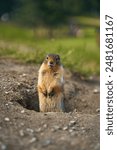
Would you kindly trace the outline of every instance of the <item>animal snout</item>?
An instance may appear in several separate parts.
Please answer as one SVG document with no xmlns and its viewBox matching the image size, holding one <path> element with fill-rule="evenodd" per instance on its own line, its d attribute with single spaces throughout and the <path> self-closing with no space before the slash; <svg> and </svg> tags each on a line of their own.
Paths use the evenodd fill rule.
<svg viewBox="0 0 117 150">
<path fill-rule="evenodd" d="M 54 66 L 54 62 L 53 61 L 49 61 L 51 62 L 48 62 L 49 67 L 50 66 Z"/>
</svg>

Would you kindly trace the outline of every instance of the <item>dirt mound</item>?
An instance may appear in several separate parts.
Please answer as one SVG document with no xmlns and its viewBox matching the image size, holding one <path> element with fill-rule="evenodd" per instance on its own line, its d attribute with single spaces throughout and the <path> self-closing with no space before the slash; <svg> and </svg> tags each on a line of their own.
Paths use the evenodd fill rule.
<svg viewBox="0 0 117 150">
<path fill-rule="evenodd" d="M 36 87 L 37 85 L 37 80 L 38 70 L 39 66 L 33 64 L 29 65 L 23 64 L 14 60 L 2 59 L 0 61 L 0 111 L 1 109 L 0 118 L 0 149 L 5 150 L 18 150 L 23 149 L 36 150 L 40 149 L 55 150 L 63 149 L 62 150 L 72 149 L 77 150 L 99 150 L 99 79 L 96 77 L 91 77 L 90 79 L 86 79 L 81 77 L 76 73 L 72 73 L 68 70 L 65 71 L 65 83 L 64 87 L 65 101 L 65 105 L 66 113 L 40 113 L 38 107 L 38 99 Z"/>
</svg>

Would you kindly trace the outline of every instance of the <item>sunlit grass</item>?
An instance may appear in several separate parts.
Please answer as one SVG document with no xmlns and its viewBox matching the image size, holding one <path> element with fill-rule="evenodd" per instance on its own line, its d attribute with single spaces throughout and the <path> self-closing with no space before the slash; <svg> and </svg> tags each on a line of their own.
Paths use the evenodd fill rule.
<svg viewBox="0 0 117 150">
<path fill-rule="evenodd" d="M 74 71 L 80 72 L 80 73 L 88 75 L 89 74 L 99 74 L 99 46 L 96 40 L 96 36 L 95 28 L 88 27 L 88 28 L 83 29 L 84 35 L 80 37 L 75 38 L 71 37 L 53 38 L 40 38 L 35 35 L 35 31 L 33 29 L 29 29 L 15 26 L 16 25 L 6 24 L 0 23 L 0 57 L 8 57 L 18 59 L 24 62 L 33 63 L 38 63 L 42 62 L 43 59 L 46 54 L 51 53 L 58 53 L 61 57 L 63 63 L 66 68 L 68 67 L 69 68 Z M 40 30 L 42 29 L 37 29 Z"/>
</svg>

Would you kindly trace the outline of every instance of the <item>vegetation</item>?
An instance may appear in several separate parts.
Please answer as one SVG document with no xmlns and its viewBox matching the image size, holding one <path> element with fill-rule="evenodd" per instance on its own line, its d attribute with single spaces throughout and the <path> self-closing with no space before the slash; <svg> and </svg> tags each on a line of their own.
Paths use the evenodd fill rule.
<svg viewBox="0 0 117 150">
<path fill-rule="evenodd" d="M 61 24 L 68 23 L 70 17 L 75 16 L 84 15 L 99 16 L 100 8 L 100 1 L 98 0 L 58 0 L 60 1 L 54 0 L 1 0 L 0 3 L 0 16 L 4 15 L 4 14 L 8 13 L 9 17 L 9 19 L 13 21 L 19 23 L 17 24 L 22 24 L 28 26 L 37 26 L 40 24 L 44 24 L 44 25 L 52 27 L 53 26 L 57 26 Z"/>
<path fill-rule="evenodd" d="M 64 65 L 74 71 L 76 71 L 86 75 L 91 74 L 99 74 L 99 14 L 100 4 L 99 0 L 66 0 L 42 0 L 8 0 L 10 1 L 4 0 L 0 0 L 0 20 L 1 18 L 0 25 L 0 57 L 8 57 L 18 59 L 25 62 L 39 63 L 43 61 L 44 56 L 48 53 L 57 53 L 61 55 L 62 61 Z"/>
<path fill-rule="evenodd" d="M 83 33 L 78 37 L 64 36 L 66 37 L 58 37 L 59 32 L 65 32 L 65 28 L 66 28 L 66 34 L 67 32 L 67 28 L 65 27 L 64 26 L 59 29 L 56 29 L 56 37 L 52 38 L 42 38 L 42 34 L 41 37 L 37 37 L 37 36 L 33 30 L 34 29 L 18 27 L 12 24 L 7 24 L 1 23 L 0 26 L 0 57 L 7 57 L 19 59 L 25 62 L 39 63 L 43 61 L 44 56 L 48 53 L 57 53 L 61 56 L 64 66 L 69 68 L 72 70 L 77 71 L 83 74 L 99 74 L 99 46 L 96 39 L 97 35 L 96 30 L 95 32 L 95 27 L 88 27 L 83 29 Z M 37 28 L 38 32 L 42 33 L 42 28 Z M 46 29 L 43 28 L 43 32 L 48 29 L 44 28 Z"/>
</svg>

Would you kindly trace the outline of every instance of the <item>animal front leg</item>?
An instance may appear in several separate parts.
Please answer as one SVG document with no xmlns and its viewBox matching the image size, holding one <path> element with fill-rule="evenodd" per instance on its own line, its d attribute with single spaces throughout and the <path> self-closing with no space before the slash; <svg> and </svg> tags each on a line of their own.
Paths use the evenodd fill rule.
<svg viewBox="0 0 117 150">
<path fill-rule="evenodd" d="M 38 88 L 38 92 L 41 93 L 46 97 L 47 97 L 47 92 L 46 88 L 42 85 L 37 87 Z"/>
<path fill-rule="evenodd" d="M 53 87 L 49 87 L 48 92 L 49 99 L 50 98 L 52 98 L 55 94 L 54 88 Z"/>
</svg>

